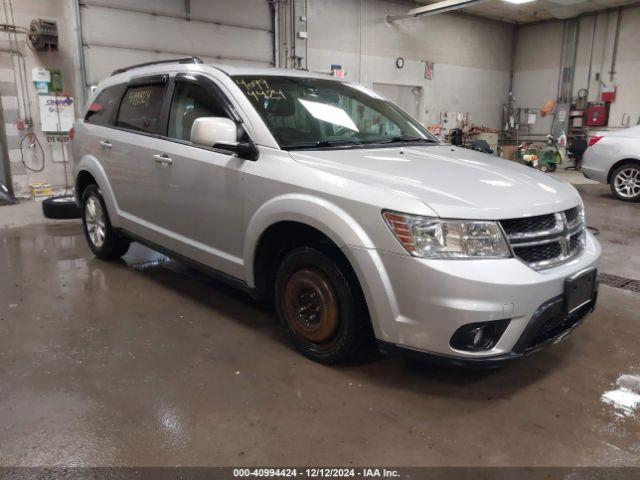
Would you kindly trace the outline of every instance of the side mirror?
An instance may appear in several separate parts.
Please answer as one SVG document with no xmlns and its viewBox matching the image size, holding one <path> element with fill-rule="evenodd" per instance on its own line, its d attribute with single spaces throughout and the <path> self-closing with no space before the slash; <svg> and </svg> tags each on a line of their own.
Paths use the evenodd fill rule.
<svg viewBox="0 0 640 480">
<path fill-rule="evenodd" d="M 237 127 L 235 122 L 228 118 L 220 117 L 200 117 L 195 120 L 192 125 L 190 137 L 191 142 L 195 144 L 210 147 L 217 143 L 223 142 L 237 142 Z"/>
<path fill-rule="evenodd" d="M 227 150 L 233 152 L 241 158 L 254 161 L 258 159 L 258 149 L 252 141 L 244 142 L 238 142 L 238 129 L 237 125 L 233 120 L 223 117 L 200 117 L 195 120 L 192 126 L 190 138 L 192 143 L 199 145 Z"/>
</svg>

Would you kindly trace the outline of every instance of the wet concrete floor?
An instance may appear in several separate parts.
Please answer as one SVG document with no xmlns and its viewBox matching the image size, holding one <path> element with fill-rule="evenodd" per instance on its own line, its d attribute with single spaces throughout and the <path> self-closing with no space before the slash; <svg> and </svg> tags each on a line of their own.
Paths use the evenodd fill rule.
<svg viewBox="0 0 640 480">
<path fill-rule="evenodd" d="M 440 368 L 400 358 L 382 358 L 360 365 L 325 367 L 304 359 L 288 347 L 273 314 L 256 306 L 248 298 L 146 248 L 136 245 L 121 263 L 106 263 L 93 258 L 81 234 L 80 224 L 73 221 L 0 230 L 0 461 L 2 465 L 399 465 L 508 465 L 513 466 L 640 465 L 640 404 L 636 382 L 640 374 L 640 294 L 602 286 L 597 311 L 567 340 L 496 372 L 472 372 Z M 604 250 L 602 271 L 640 279 L 640 206 L 615 202 L 603 186 L 580 186 L 587 206 L 589 224 L 599 228 Z"/>
</svg>

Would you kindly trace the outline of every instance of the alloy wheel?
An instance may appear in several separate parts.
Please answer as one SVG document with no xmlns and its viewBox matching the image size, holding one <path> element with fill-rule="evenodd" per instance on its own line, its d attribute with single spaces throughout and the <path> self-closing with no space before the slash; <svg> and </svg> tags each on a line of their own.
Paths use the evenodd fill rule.
<svg viewBox="0 0 640 480">
<path fill-rule="evenodd" d="M 92 195 L 87 200 L 85 206 L 85 218 L 87 233 L 92 243 L 96 248 L 100 248 L 104 245 L 106 228 L 104 211 L 98 198 Z"/>
<path fill-rule="evenodd" d="M 617 193 L 622 197 L 631 199 L 640 195 L 640 170 L 636 168 L 630 167 L 619 171 L 614 180 L 614 187 Z"/>
</svg>

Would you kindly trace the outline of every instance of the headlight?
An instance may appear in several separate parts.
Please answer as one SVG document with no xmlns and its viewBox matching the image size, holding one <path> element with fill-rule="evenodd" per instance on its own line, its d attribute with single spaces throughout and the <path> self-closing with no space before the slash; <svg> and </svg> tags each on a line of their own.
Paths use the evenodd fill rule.
<svg viewBox="0 0 640 480">
<path fill-rule="evenodd" d="M 496 222 L 455 220 L 449 220 L 411 215 L 388 211 L 384 211 L 383 216 L 387 224 L 398 240 L 410 254 L 417 257 L 434 258 L 505 258 L 511 256 L 507 243 L 501 230 Z"/>
</svg>

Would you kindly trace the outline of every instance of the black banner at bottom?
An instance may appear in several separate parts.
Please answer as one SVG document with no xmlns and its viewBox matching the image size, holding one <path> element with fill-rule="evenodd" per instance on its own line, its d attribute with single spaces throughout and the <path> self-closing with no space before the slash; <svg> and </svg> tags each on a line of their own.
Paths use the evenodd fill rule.
<svg viewBox="0 0 640 480">
<path fill-rule="evenodd" d="M 214 467 L 23 467 L 0 467 L 0 480 L 45 479 L 88 480 L 181 480 L 274 479 L 338 479 L 457 480 L 616 480 L 640 480 L 640 467 L 406 467 Z"/>
</svg>

